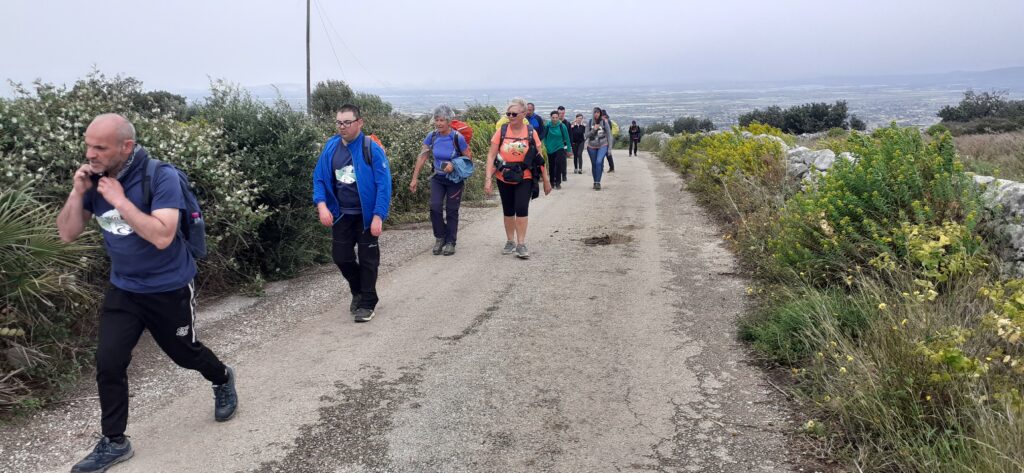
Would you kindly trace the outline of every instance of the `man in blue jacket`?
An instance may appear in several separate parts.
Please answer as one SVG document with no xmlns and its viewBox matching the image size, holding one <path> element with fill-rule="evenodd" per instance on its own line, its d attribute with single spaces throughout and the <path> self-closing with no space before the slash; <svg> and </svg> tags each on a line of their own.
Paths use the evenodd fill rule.
<svg viewBox="0 0 1024 473">
<path fill-rule="evenodd" d="M 352 296 L 350 310 L 356 322 L 368 322 L 373 318 L 375 308 L 379 300 L 376 290 L 376 283 L 380 258 L 378 239 L 382 232 L 382 224 L 388 215 L 391 199 L 392 181 L 388 160 L 382 148 L 362 133 L 363 122 L 358 106 L 347 104 L 339 108 L 336 115 L 338 134 L 329 139 L 323 149 L 313 173 L 313 202 L 317 206 L 321 224 L 332 228 L 332 258 L 348 283 Z"/>
</svg>

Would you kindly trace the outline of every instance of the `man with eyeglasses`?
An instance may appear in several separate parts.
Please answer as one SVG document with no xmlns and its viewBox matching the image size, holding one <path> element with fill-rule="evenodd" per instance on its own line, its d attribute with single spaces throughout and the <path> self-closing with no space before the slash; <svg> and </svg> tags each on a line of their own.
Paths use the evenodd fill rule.
<svg viewBox="0 0 1024 473">
<path fill-rule="evenodd" d="M 332 229 L 332 258 L 348 283 L 351 294 L 350 312 L 356 322 L 369 322 L 373 317 L 379 300 L 376 287 L 380 257 L 378 239 L 382 232 L 382 225 L 390 210 L 392 180 L 387 156 L 381 147 L 362 133 L 363 122 L 358 106 L 347 104 L 339 108 L 336 114 L 337 135 L 330 138 L 324 146 L 313 173 L 313 202 L 318 208 L 320 223 Z"/>
</svg>

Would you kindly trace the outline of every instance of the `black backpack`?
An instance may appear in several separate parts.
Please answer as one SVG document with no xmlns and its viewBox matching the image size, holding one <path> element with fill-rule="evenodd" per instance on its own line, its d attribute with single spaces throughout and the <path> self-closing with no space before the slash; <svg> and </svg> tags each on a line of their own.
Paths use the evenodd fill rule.
<svg viewBox="0 0 1024 473">
<path fill-rule="evenodd" d="M 185 202 L 185 209 L 181 209 L 177 233 L 194 259 L 203 259 L 208 255 L 205 237 L 205 222 L 196 196 L 186 174 L 175 166 L 149 157 L 145 164 L 142 184 L 143 200 L 151 211 L 153 196 L 153 180 L 160 165 L 165 164 L 171 167 L 177 175 L 178 179 Z"/>
</svg>

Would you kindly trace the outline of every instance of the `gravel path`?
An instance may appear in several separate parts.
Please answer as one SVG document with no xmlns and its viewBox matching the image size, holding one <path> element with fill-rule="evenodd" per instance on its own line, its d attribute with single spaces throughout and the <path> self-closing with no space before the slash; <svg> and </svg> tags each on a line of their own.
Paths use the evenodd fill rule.
<svg viewBox="0 0 1024 473">
<path fill-rule="evenodd" d="M 679 178 L 646 153 L 639 158 L 620 157 L 617 172 L 606 176 L 602 192 L 591 191 L 588 176 L 571 175 L 564 189 L 532 202 L 529 242 L 532 258 L 526 262 L 499 254 L 504 241 L 499 210 L 492 208 L 465 209 L 458 254 L 450 257 L 432 256 L 429 226 L 386 232 L 381 242 L 383 259 L 378 316 L 371 323 L 355 325 L 347 313 L 348 300 L 336 269 L 327 266 L 290 281 L 268 285 L 265 298 L 232 297 L 202 307 L 200 337 L 237 370 L 241 402 L 237 418 L 221 425 L 212 420 L 212 393 L 198 374 L 175 368 L 146 337 L 138 349 L 130 374 L 133 396 L 129 432 L 137 457 L 110 471 L 261 471 L 401 472 L 620 471 L 770 472 L 793 470 L 784 432 L 793 428 L 780 399 L 735 339 L 735 317 L 744 310 L 744 284 L 712 223 L 681 185 Z M 0 471 L 64 471 L 92 445 L 91 433 L 98 429 L 98 405 L 93 384 L 85 381 L 72 400 L 0 430 Z"/>
</svg>

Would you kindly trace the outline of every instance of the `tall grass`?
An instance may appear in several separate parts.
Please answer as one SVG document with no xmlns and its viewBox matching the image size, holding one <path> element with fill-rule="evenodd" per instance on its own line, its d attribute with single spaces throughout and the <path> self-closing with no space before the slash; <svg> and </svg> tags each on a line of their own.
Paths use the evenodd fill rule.
<svg viewBox="0 0 1024 473">
<path fill-rule="evenodd" d="M 1024 181 L 1024 132 L 1019 131 L 1010 133 L 996 134 L 966 135 L 956 136 L 955 141 L 956 148 L 962 159 L 967 170 L 983 175 L 989 175 L 1017 181 Z"/>
<path fill-rule="evenodd" d="M 709 140 L 684 136 L 675 138 L 662 149 L 660 156 L 687 176 L 690 188 L 721 219 L 743 260 L 758 280 L 757 309 L 741 322 L 740 335 L 767 358 L 792 370 L 794 392 L 806 410 L 805 435 L 819 438 L 850 471 L 983 472 L 1024 471 L 1024 403 L 1020 394 L 1024 381 L 1024 344 L 1019 340 L 1024 319 L 1024 281 L 1003 281 L 994 268 L 998 267 L 975 230 L 977 199 L 947 137 L 928 142 L 915 130 L 888 129 L 830 139 L 861 156 L 857 163 L 845 163 L 813 183 L 793 181 L 778 172 L 783 162 L 779 154 L 755 152 L 758 147 L 737 136 Z"/>
</svg>

